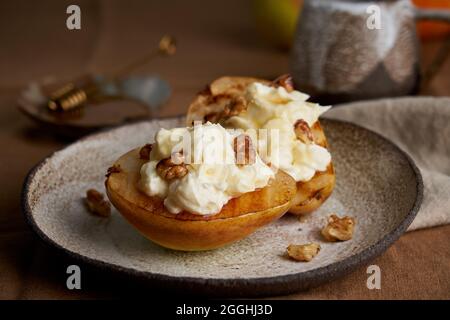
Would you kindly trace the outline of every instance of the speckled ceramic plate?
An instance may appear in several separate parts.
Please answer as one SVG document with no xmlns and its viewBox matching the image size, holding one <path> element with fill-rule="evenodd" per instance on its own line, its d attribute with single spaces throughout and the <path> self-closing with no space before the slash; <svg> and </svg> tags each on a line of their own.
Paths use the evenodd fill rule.
<svg viewBox="0 0 450 320">
<path fill-rule="evenodd" d="M 331 197 L 319 210 L 300 220 L 293 216 L 287 215 L 243 240 L 221 249 L 204 252 L 180 252 L 164 249 L 144 238 L 114 210 L 109 219 L 95 217 L 87 213 L 82 201 L 86 190 L 93 187 L 104 191 L 104 173 L 116 158 L 130 149 L 149 142 L 158 128 L 163 127 L 168 128 L 183 125 L 183 118 L 171 118 L 129 125 L 87 137 L 52 155 L 34 168 L 26 180 L 23 192 L 23 208 L 32 227 L 44 240 L 83 260 L 134 275 L 146 277 L 152 281 L 167 288 L 183 288 L 184 292 L 211 293 L 225 295 L 271 295 L 288 293 L 318 285 L 349 272 L 383 252 L 405 231 L 414 218 L 420 206 L 423 186 L 419 171 L 409 156 L 388 140 L 370 131 L 348 123 L 326 120 L 322 121 L 330 144 L 337 175 L 337 185 Z M 349 241 L 338 243 L 323 242 L 319 231 L 331 212 L 353 216 L 358 220 L 354 237 Z M 313 242 L 319 242 L 323 249 L 310 263 L 294 262 L 285 257 L 285 248 L 292 243 Z"/>
</svg>

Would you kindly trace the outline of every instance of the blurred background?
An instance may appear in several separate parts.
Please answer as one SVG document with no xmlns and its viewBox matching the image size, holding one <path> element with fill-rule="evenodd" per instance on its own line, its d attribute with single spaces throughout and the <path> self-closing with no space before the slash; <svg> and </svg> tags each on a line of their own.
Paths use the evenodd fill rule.
<svg viewBox="0 0 450 320">
<path fill-rule="evenodd" d="M 177 54 L 169 59 L 156 60 L 136 70 L 135 74 L 157 74 L 169 82 L 173 89 L 172 99 L 161 111 L 161 115 L 182 113 L 194 93 L 216 77 L 223 75 L 247 75 L 270 78 L 289 71 L 289 53 L 298 16 L 302 8 L 302 0 L 204 1 L 200 0 L 187 2 L 179 0 L 153 1 L 82 0 L 75 2 L 80 6 L 82 15 L 82 30 L 69 30 L 65 27 L 66 9 L 72 1 L 1 1 L 0 6 L 0 38 L 1 42 L 0 59 L 0 90 L 21 88 L 31 81 L 40 81 L 51 78 L 63 81 L 89 72 L 106 73 L 154 49 L 163 33 L 174 35 L 179 42 Z M 449 32 L 450 26 L 433 22 L 422 22 L 419 27 L 420 39 L 425 45 L 421 46 L 422 54 L 422 67 L 426 67 Z M 424 93 L 438 95 L 444 94 L 446 83 L 441 83 L 438 76 Z M 418 4 L 425 6 L 450 7 L 450 2 L 446 0 L 413 0 Z M 438 74 L 449 74 L 450 62 L 446 61 Z"/>
</svg>

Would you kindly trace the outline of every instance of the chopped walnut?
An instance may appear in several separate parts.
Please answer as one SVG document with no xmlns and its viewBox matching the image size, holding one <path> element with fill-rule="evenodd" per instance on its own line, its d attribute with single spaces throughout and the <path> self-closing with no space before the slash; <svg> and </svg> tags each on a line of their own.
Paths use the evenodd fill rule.
<svg viewBox="0 0 450 320">
<path fill-rule="evenodd" d="M 294 130 L 297 138 L 301 141 L 306 144 L 311 144 L 314 140 L 314 138 L 311 129 L 308 124 L 307 122 L 302 119 L 300 119 L 295 122 L 294 126 Z"/>
<path fill-rule="evenodd" d="M 236 163 L 239 165 L 246 165 L 255 163 L 256 156 L 256 152 L 253 147 L 251 138 L 247 135 L 241 134 L 234 138 L 233 144 L 233 148 L 235 153 Z"/>
<path fill-rule="evenodd" d="M 110 167 L 107 170 L 107 172 L 105 176 L 108 177 L 112 174 L 114 173 L 118 173 L 121 172 L 121 169 L 119 165 L 114 165 Z"/>
<path fill-rule="evenodd" d="M 319 244 L 313 243 L 310 243 L 302 245 L 298 245 L 290 244 L 287 248 L 287 253 L 289 257 L 295 260 L 308 262 L 312 260 L 319 252 L 321 248 Z"/>
<path fill-rule="evenodd" d="M 145 160 L 149 160 L 150 158 L 150 154 L 152 150 L 152 144 L 146 144 L 140 149 L 139 153 L 140 159 Z"/>
<path fill-rule="evenodd" d="M 178 179 L 183 177 L 189 172 L 186 166 L 183 162 L 183 156 L 181 152 L 177 153 L 171 156 L 173 157 L 160 160 L 157 165 L 156 169 L 158 173 L 163 179 L 167 180 Z"/>
<path fill-rule="evenodd" d="M 222 115 L 223 118 L 228 118 L 230 117 L 239 115 L 239 114 L 247 109 L 247 102 L 244 97 L 238 96 L 240 97 L 233 98 L 224 108 Z"/>
<path fill-rule="evenodd" d="M 104 195 L 98 191 L 94 189 L 90 189 L 86 192 L 86 196 L 85 200 L 87 207 L 91 213 L 95 214 L 95 215 L 103 217 L 107 217 L 110 216 L 111 211 L 111 207 L 110 203 L 106 200 L 104 199 Z"/>
<path fill-rule="evenodd" d="M 321 232 L 323 236 L 326 240 L 331 242 L 338 241 L 343 241 L 350 240 L 353 234 L 355 223 L 355 219 L 351 217 L 346 216 L 341 218 L 334 214 L 332 214 L 328 219 L 328 224 L 323 228 Z"/>
<path fill-rule="evenodd" d="M 275 79 L 272 83 L 273 86 L 280 86 L 285 88 L 287 90 L 285 91 L 291 92 L 294 90 L 294 86 L 292 77 L 288 74 L 284 74 Z"/>
</svg>

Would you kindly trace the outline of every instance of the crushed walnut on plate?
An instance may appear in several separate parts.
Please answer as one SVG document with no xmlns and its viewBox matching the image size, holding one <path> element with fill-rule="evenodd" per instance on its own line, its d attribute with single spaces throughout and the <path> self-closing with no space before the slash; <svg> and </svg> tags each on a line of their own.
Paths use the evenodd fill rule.
<svg viewBox="0 0 450 320">
<path fill-rule="evenodd" d="M 107 217 L 110 216 L 111 212 L 111 206 L 109 201 L 105 199 L 104 195 L 100 192 L 94 189 L 89 189 L 86 193 L 85 203 L 89 211 L 95 215 L 103 217 Z"/>
<path fill-rule="evenodd" d="M 287 253 L 290 258 L 299 261 L 309 262 L 310 261 L 318 254 L 321 248 L 319 244 L 313 243 L 309 243 L 307 244 L 300 245 L 290 244 L 287 248 Z"/>
<path fill-rule="evenodd" d="M 321 233 L 326 240 L 331 242 L 338 241 L 344 241 L 352 239 L 355 223 L 356 223 L 354 218 L 347 216 L 341 218 L 334 214 L 332 214 L 328 219 L 328 224 L 322 229 Z"/>
</svg>

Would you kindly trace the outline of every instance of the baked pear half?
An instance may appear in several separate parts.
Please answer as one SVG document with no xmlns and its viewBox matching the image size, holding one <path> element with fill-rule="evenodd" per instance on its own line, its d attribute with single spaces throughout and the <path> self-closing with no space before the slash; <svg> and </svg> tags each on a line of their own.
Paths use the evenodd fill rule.
<svg viewBox="0 0 450 320">
<path fill-rule="evenodd" d="M 152 241 L 164 247 L 177 250 L 190 251 L 196 251 L 214 249 L 242 239 L 261 227 L 280 217 L 290 209 L 292 200 L 296 193 L 296 183 L 290 176 L 279 170 L 275 176 L 266 187 L 234 198 L 224 205 L 219 213 L 211 215 L 199 215 L 183 211 L 177 214 L 170 213 L 164 206 L 163 199 L 156 197 L 151 197 L 141 192 L 138 188 L 141 166 L 146 162 L 140 158 L 140 148 L 127 152 L 117 160 L 109 171 L 105 183 L 108 197 L 112 203 L 124 217 L 146 237 Z"/>
<path fill-rule="evenodd" d="M 246 107 L 240 107 L 240 102 L 246 99 L 245 94 L 247 87 L 254 82 L 258 82 L 266 85 L 275 86 L 282 86 L 289 90 L 293 90 L 293 84 L 291 79 L 288 75 L 284 75 L 273 81 L 249 77 L 237 77 L 225 76 L 215 80 L 203 90 L 197 94 L 188 109 L 186 120 L 187 125 L 191 125 L 196 121 L 222 123 L 224 118 L 244 112 Z M 304 182 L 297 182 L 297 191 L 289 210 L 290 213 L 298 215 L 306 214 L 312 212 L 322 205 L 331 194 L 335 185 L 335 174 L 332 162 L 330 162 L 325 171 L 317 171 L 311 180 Z M 326 136 L 318 120 L 310 127 L 314 143 L 328 149 Z"/>
</svg>

